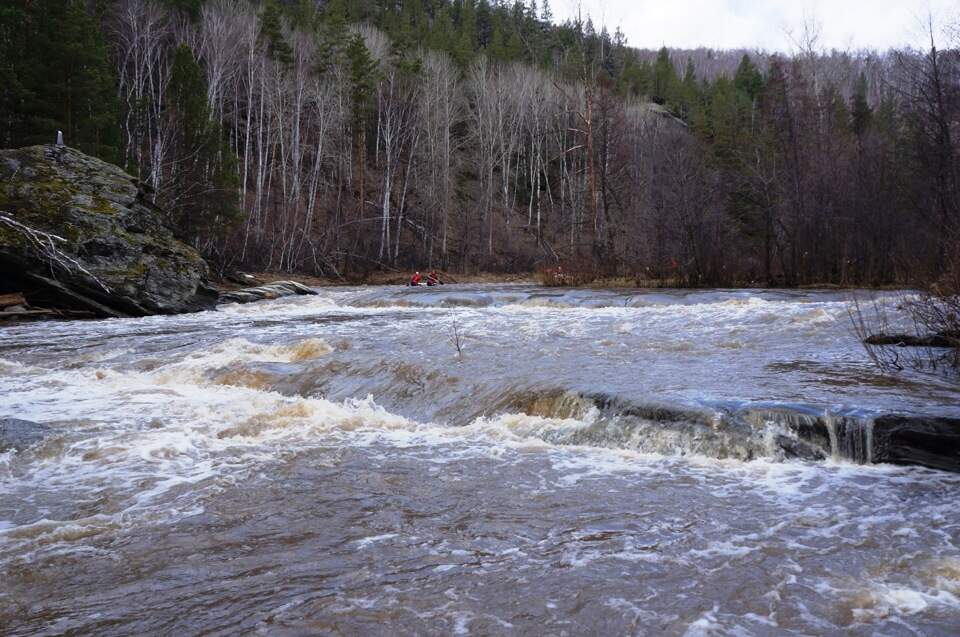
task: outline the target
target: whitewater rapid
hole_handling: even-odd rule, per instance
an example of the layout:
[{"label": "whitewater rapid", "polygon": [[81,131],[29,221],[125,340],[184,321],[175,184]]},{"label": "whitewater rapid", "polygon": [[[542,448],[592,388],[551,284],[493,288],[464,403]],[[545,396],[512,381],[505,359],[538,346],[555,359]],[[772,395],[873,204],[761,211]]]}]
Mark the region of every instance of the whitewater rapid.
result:
[{"label": "whitewater rapid", "polygon": [[0,329],[0,415],[47,423],[55,432],[37,447],[0,454],[0,629],[5,634],[661,634],[954,634],[960,618],[960,475],[921,468],[857,464],[831,434],[817,460],[793,456],[794,422],[868,422],[882,414],[960,417],[960,393],[948,382],[910,373],[892,380],[873,369],[850,327],[846,294],[818,292],[549,291],[518,285],[430,289],[346,288],[192,315],[125,320],[26,324]]}]

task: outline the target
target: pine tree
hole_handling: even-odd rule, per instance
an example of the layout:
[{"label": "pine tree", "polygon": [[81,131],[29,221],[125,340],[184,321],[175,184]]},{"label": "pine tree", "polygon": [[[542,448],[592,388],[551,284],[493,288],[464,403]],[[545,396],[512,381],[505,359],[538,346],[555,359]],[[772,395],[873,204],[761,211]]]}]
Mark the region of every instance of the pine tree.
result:
[{"label": "pine tree", "polygon": [[185,15],[191,20],[195,20],[199,17],[201,8],[204,0],[163,0],[164,4],[172,8],[172,9]]},{"label": "pine tree", "polygon": [[553,24],[553,14],[551,9],[549,0],[543,0],[540,19],[549,26]]},{"label": "pine tree", "polygon": [[219,126],[212,120],[207,101],[207,86],[203,71],[188,46],[181,43],[174,52],[171,68],[167,114],[173,124],[175,152],[170,183],[165,190],[167,209],[179,234],[189,240],[197,241],[202,237],[218,236],[224,225],[234,221],[237,215],[235,194],[237,182],[232,153],[223,141]]},{"label": "pine tree", "polygon": [[518,32],[514,30],[505,46],[506,59],[513,61],[521,60],[524,56],[524,44]]},{"label": "pine tree", "polygon": [[674,89],[678,81],[675,67],[671,61],[669,51],[666,47],[662,47],[659,52],[654,67],[653,72],[652,99],[661,104],[667,104],[674,93]]},{"label": "pine tree", "polygon": [[473,0],[461,0],[461,4],[459,14],[458,28],[461,39],[466,39],[469,43],[471,52],[475,50],[477,41],[478,25],[476,8]]},{"label": "pine tree", "polygon": [[293,55],[291,47],[285,40],[283,32],[283,12],[276,0],[268,0],[263,6],[261,18],[262,24],[261,37],[266,41],[270,55],[275,60],[286,66],[292,65]]},{"label": "pine tree", "polygon": [[498,62],[505,62],[509,57],[507,52],[502,30],[498,19],[495,25],[491,41],[486,48],[487,54],[491,60]]},{"label": "pine tree", "polygon": [[33,2],[26,0],[10,0],[0,10],[0,141],[11,146],[54,142],[58,130],[62,130],[68,144],[107,160],[117,161],[119,151],[119,117],[114,87],[115,81],[106,46],[94,18],[86,12],[86,3],[81,0],[64,0],[56,2]]},{"label": "pine tree", "polygon": [[30,61],[25,54],[27,31],[24,26],[28,24],[26,10],[22,3],[13,3],[0,5],[0,147],[19,145],[19,136],[25,132],[25,115],[21,107],[22,101],[28,96],[28,90],[23,81],[29,77],[24,71]]},{"label": "pine tree", "polygon": [[471,36],[466,32],[461,32],[455,45],[452,54],[455,61],[462,67],[466,67],[472,60],[474,56],[474,49]]},{"label": "pine tree", "polygon": [[351,38],[346,52],[349,69],[351,108],[351,125],[354,143],[354,151],[357,168],[358,184],[358,217],[362,217],[365,198],[365,170],[366,124],[372,108],[378,70],[376,61],[372,58],[362,36],[358,33]]},{"label": "pine tree", "polygon": [[763,91],[764,80],[762,75],[752,61],[748,54],[744,54],[739,65],[734,77],[734,83],[737,90],[743,93],[752,101],[757,99]]},{"label": "pine tree", "polygon": [[427,40],[431,48],[449,53],[453,53],[457,42],[457,38],[454,23],[449,10],[445,3],[437,11],[433,26],[430,30]]},{"label": "pine tree", "polygon": [[864,73],[862,71],[854,88],[851,107],[851,129],[858,138],[862,137],[870,126],[873,115],[873,112],[869,104],[867,96],[867,81]]}]

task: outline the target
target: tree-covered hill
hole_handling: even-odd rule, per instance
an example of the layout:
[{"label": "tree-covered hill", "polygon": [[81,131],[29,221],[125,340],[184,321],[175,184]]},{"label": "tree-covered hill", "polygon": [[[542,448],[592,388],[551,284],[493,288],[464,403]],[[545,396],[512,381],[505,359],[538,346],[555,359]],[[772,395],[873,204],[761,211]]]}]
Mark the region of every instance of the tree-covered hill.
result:
[{"label": "tree-covered hill", "polygon": [[810,43],[789,56],[747,51],[643,51],[585,17],[556,24],[546,0],[514,3],[483,0],[266,0],[66,0],[54,3],[10,0],[0,7],[0,146],[49,142],[63,129],[68,144],[120,164],[151,186],[174,228],[224,268],[246,267],[350,276],[381,268],[438,267],[461,270],[525,270],[559,263],[586,272],[666,279],[689,284],[752,283],[778,284],[894,282],[941,271],[955,252],[958,216],[957,123],[960,112],[960,64],[955,43],[925,51],[822,52]]}]

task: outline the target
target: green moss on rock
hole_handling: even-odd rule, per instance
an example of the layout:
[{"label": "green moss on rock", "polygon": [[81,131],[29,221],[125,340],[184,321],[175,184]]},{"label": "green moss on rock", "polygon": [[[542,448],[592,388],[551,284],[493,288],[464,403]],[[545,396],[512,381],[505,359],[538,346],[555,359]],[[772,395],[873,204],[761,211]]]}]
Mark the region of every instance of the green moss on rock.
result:
[{"label": "green moss on rock", "polygon": [[[78,294],[96,294],[97,302],[127,314],[173,313],[208,307],[216,300],[206,293],[207,266],[199,254],[189,246],[178,241],[162,223],[161,212],[139,201],[133,178],[116,167],[69,148],[46,146],[37,146],[15,150],[0,150],[0,209],[24,225],[67,240],[57,246],[114,292],[112,297],[80,270],[57,272],[58,281]],[[0,224],[0,246],[5,254],[0,254],[0,268],[12,268],[8,276],[15,276],[14,268],[34,268],[39,275],[49,275],[49,264],[36,253],[21,234]]]}]

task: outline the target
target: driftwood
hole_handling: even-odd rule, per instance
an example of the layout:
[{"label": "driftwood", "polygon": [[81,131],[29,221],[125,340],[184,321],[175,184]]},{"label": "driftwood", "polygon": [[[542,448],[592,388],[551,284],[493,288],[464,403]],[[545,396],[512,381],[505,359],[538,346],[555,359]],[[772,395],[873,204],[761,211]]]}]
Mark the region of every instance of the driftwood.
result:
[{"label": "driftwood", "polygon": [[903,334],[879,334],[868,336],[863,342],[868,345],[886,345],[904,347],[923,347],[946,348],[955,348],[960,347],[960,335],[946,334],[934,334],[923,336]]},{"label": "driftwood", "polygon": [[9,311],[0,311],[0,321],[22,318],[63,318],[67,319],[80,318],[93,318],[98,315],[94,312],[82,310],[50,309],[38,308]]}]

